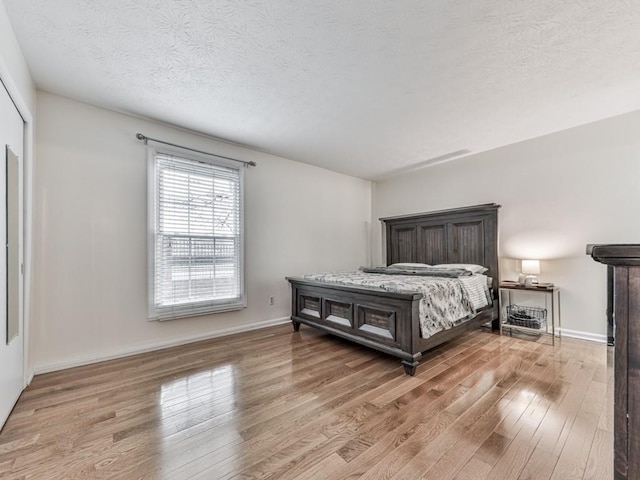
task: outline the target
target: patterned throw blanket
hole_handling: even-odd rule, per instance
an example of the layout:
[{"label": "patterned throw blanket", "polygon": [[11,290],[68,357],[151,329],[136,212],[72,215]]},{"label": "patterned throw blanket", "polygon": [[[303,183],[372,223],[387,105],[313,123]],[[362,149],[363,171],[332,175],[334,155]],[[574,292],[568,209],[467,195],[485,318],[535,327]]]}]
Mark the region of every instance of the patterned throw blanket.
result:
[{"label": "patterned throw blanket", "polygon": [[456,278],[447,278],[430,276],[384,273],[367,273],[363,271],[350,272],[309,274],[302,277],[308,280],[352,286],[378,287],[388,291],[397,292],[418,292],[424,294],[419,304],[421,334],[424,339],[436,333],[453,327],[480,308],[490,304],[491,299],[487,283],[487,276],[478,274],[466,275]]}]

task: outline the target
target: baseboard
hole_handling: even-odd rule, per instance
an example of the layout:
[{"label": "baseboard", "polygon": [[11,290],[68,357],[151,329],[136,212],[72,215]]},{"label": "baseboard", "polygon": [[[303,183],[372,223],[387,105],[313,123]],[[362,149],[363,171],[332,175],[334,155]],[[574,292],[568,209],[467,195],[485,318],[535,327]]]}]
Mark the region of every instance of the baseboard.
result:
[{"label": "baseboard", "polygon": [[561,332],[561,336],[585,340],[592,341],[600,343],[607,343],[607,335],[603,334],[596,334],[587,332],[571,330],[566,329],[562,327]]},{"label": "baseboard", "polygon": [[99,354],[80,357],[62,362],[42,365],[34,367],[33,374],[37,375],[100,362],[116,359],[162,349],[196,342],[200,341],[254,330],[284,324],[290,321],[290,317],[283,317],[281,318],[252,323],[207,333],[136,346],[130,347],[117,351],[106,354]]}]

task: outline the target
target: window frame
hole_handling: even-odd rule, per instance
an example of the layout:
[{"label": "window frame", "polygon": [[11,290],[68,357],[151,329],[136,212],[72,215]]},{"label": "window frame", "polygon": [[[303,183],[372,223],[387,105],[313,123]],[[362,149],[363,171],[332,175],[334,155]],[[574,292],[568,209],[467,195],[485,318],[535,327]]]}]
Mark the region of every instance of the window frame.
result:
[{"label": "window frame", "polygon": [[[203,315],[241,310],[247,307],[246,291],[244,214],[244,166],[240,165],[235,162],[221,158],[197,153],[175,147],[162,147],[147,145],[147,231],[148,269],[147,277],[148,287],[148,321],[164,321]],[[239,283],[240,295],[238,300],[192,302],[169,308],[157,308],[155,300],[156,296],[156,252],[158,228],[157,221],[158,217],[157,204],[158,185],[157,178],[157,166],[156,157],[163,154],[170,155],[184,160],[210,164],[216,166],[231,168],[238,171],[239,179],[239,262],[238,271],[240,275]]]}]

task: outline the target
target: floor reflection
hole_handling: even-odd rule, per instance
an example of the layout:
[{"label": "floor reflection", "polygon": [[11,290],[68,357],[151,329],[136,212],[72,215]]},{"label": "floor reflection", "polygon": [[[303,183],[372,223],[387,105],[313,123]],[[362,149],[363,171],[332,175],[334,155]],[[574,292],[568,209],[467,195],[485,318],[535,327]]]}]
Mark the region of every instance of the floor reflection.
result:
[{"label": "floor reflection", "polygon": [[161,436],[160,445],[160,461],[161,473],[157,478],[165,479],[188,478],[201,473],[202,465],[215,463],[211,461],[200,463],[194,461],[205,457],[216,458],[218,446],[223,446],[226,450],[223,457],[227,458],[234,453],[228,450],[239,444],[240,437],[236,431],[227,427],[229,419],[233,416],[236,403],[235,365],[223,365],[176,379],[162,385],[159,399]]}]

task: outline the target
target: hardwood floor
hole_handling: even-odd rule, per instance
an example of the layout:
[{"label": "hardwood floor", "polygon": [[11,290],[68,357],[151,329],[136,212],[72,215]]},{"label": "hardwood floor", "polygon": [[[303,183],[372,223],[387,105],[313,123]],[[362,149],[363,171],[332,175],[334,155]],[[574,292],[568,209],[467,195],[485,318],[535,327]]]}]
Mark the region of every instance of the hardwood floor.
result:
[{"label": "hardwood floor", "polygon": [[551,347],[549,338],[531,341],[476,331],[428,353],[414,377],[406,377],[398,360],[304,327],[297,334],[286,325],[39,376],[23,394],[0,436],[0,478],[19,479],[317,479],[501,479],[585,479],[604,480],[612,478],[612,355],[605,345],[566,339]]}]

